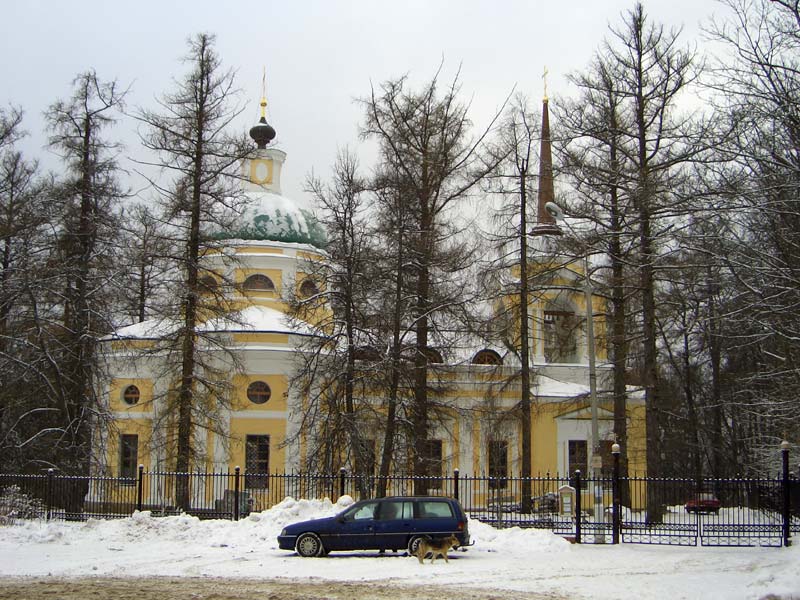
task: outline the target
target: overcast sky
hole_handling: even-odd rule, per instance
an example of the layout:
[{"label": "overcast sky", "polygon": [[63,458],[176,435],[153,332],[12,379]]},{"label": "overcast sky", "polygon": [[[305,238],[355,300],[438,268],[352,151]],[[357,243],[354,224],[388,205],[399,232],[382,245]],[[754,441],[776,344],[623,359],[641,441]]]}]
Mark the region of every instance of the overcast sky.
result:
[{"label": "overcast sky", "polygon": [[[223,64],[237,70],[237,82],[248,104],[240,127],[245,130],[258,119],[262,68],[267,71],[268,121],[277,129],[277,145],[288,153],[282,181],[285,195],[304,201],[303,182],[311,170],[325,177],[339,147],[357,147],[361,110],[353,99],[368,94],[371,85],[408,73],[417,81],[429,78],[444,60],[444,76],[450,79],[461,64],[462,98],[472,101],[471,117],[477,126],[485,124],[513,87],[539,101],[543,93],[542,70],[548,67],[548,92],[552,99],[571,93],[564,75],[584,67],[608,31],[608,25],[620,23],[620,14],[633,6],[632,0],[490,1],[473,0],[385,2],[381,0],[323,1],[149,1],[126,3],[103,1],[20,0],[7,3],[0,25],[0,106],[17,105],[25,110],[25,127],[32,135],[22,149],[52,168],[56,164],[43,148],[46,141],[41,115],[54,100],[69,96],[71,80],[79,73],[93,67],[101,78],[132,86],[128,105],[152,107],[154,97],[172,89],[172,78],[184,74],[180,59],[186,52],[186,38],[201,31],[214,33]],[[670,27],[683,27],[685,43],[699,42],[699,24],[724,8],[713,0],[652,0],[643,2],[651,18]],[[113,134],[127,145],[126,156],[140,152],[133,124],[123,119]]]}]

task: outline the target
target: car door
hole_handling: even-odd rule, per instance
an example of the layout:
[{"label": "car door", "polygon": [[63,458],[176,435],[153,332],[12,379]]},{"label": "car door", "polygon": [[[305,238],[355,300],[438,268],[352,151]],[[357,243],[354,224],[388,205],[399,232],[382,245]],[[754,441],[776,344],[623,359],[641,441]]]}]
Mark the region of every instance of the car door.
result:
[{"label": "car door", "polygon": [[380,549],[391,549],[395,550],[405,548],[414,525],[413,500],[388,499],[381,502],[375,523],[376,547]]},{"label": "car door", "polygon": [[375,548],[375,513],[380,501],[372,500],[358,503],[342,514],[338,521],[337,531],[329,539],[325,549],[332,550],[347,550]]}]

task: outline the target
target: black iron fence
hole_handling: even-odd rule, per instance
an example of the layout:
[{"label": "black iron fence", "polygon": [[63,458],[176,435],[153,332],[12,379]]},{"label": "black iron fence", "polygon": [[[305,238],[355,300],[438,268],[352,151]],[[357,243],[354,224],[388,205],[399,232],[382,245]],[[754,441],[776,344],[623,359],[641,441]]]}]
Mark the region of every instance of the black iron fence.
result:
[{"label": "black iron fence", "polygon": [[252,512],[269,509],[287,497],[337,500],[340,496],[375,497],[382,489],[386,495],[430,494],[457,497],[470,517],[498,527],[545,528],[580,543],[644,543],[649,544],[765,546],[789,545],[792,536],[800,533],[800,477],[789,474],[788,447],[782,448],[782,473],[775,477],[731,479],[620,477],[618,463],[610,477],[586,478],[578,471],[569,476],[505,477],[467,476],[456,470],[449,476],[420,478],[408,475],[393,475],[384,479],[354,476],[343,470],[335,474],[287,473],[261,474],[234,472],[200,473],[149,472],[140,466],[135,478],[64,476],[53,471],[40,475],[0,474],[0,523],[30,518],[76,520],[95,518],[124,518],[136,511],[150,511],[155,517],[185,513],[204,518],[238,519]]}]

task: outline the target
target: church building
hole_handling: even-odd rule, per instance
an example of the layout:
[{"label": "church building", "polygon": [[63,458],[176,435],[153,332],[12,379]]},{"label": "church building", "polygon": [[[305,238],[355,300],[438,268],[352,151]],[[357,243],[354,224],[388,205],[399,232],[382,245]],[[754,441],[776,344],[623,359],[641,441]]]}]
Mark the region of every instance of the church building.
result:
[{"label": "church building", "polygon": [[[325,235],[313,217],[281,192],[281,181],[286,153],[269,145],[276,134],[265,118],[266,101],[262,99],[262,119],[250,132],[258,147],[242,167],[243,190],[248,207],[232,230],[218,232],[221,248],[204,255],[209,289],[223,280],[236,283],[225,287],[226,299],[239,308],[237,319],[208,319],[201,327],[225,340],[226,348],[236,355],[236,368],[230,370],[228,403],[214,414],[222,421],[222,430],[210,428],[195,436],[197,470],[211,472],[242,467],[244,484],[258,503],[258,492],[268,481],[257,474],[288,472],[303,468],[303,437],[296,435],[303,398],[290,386],[302,338],[315,334],[312,324],[301,325],[287,318],[286,290],[302,296],[317,294],[319,289],[304,267],[311,261],[324,259]],[[610,447],[614,440],[612,402],[606,393],[611,374],[604,350],[605,308],[603,297],[585,294],[583,265],[566,261],[551,279],[552,289],[535,294],[529,306],[533,409],[531,414],[532,474],[563,474],[578,469],[588,471],[592,434],[592,409],[590,399],[590,353],[595,353],[599,400],[595,417],[605,467],[610,466]],[[158,362],[166,359],[152,350],[157,338],[168,334],[162,322],[146,321],[122,328],[101,342],[109,371],[100,391],[113,421],[99,433],[105,454],[104,474],[134,479],[139,463],[148,471],[168,471],[175,467],[168,433],[173,424],[166,408],[173,381]],[[448,397],[453,408],[449,421],[431,427],[431,447],[437,448],[443,475],[457,468],[463,475],[511,475],[520,473],[521,448],[519,422],[506,419],[501,431],[496,424],[519,403],[519,384],[498,389],[497,382],[519,371],[518,360],[498,343],[460,350],[458,362],[436,365],[449,381]],[[644,472],[644,406],[641,394],[631,393],[627,402],[629,470]],[[552,170],[549,189],[540,189],[538,224],[542,234],[555,225],[543,206],[552,195]],[[593,329],[599,343],[591,345],[585,320],[587,296],[592,298]],[[549,156],[549,131],[543,131],[542,154]],[[542,118],[547,129],[548,107],[545,100]],[[373,443],[380,445],[381,434],[375,433]]]}]

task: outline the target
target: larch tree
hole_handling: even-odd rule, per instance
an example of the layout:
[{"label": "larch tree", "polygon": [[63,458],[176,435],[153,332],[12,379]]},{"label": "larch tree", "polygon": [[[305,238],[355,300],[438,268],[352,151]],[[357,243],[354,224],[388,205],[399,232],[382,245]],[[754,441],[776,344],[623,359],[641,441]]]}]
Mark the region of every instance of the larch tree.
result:
[{"label": "larch tree", "polygon": [[36,162],[27,160],[14,144],[19,135],[21,113],[17,112],[8,117],[0,112],[0,371],[4,374],[0,381],[0,472],[35,471],[43,464],[52,465],[49,449],[53,444],[47,433],[57,409],[42,400],[41,364],[36,361],[42,357],[35,343],[36,322],[31,318],[32,297],[38,297],[37,274],[41,274],[45,256],[50,245],[46,234],[48,217],[44,183],[38,175]]},{"label": "larch tree", "polygon": [[[199,457],[196,437],[200,431],[209,429],[225,435],[214,413],[225,404],[231,381],[206,350],[224,348],[224,344],[212,335],[204,335],[201,323],[214,315],[229,314],[231,309],[218,294],[209,294],[204,282],[203,257],[210,250],[219,246],[212,234],[225,229],[228,218],[242,207],[238,171],[240,163],[251,151],[251,142],[243,135],[231,135],[228,130],[244,108],[238,104],[233,71],[224,69],[215,48],[213,35],[201,33],[188,40],[187,72],[176,84],[176,89],[160,97],[158,111],[140,109],[137,117],[143,125],[142,144],[158,158],[149,165],[158,167],[164,178],[150,181],[163,202],[164,218],[172,229],[175,297],[163,299],[161,316],[175,324],[175,332],[159,345],[179,366],[175,375],[176,386],[167,403],[174,420],[174,467],[178,473],[187,473]],[[176,496],[177,506],[188,507],[189,491],[187,478],[178,478]],[[228,359],[234,361],[236,357],[228,353]]]},{"label": "larch tree", "polygon": [[[407,204],[406,214],[412,225],[407,232],[404,246],[407,293],[413,298],[408,322],[413,336],[413,397],[409,413],[409,452],[413,474],[426,476],[431,469],[433,449],[429,442],[432,405],[430,386],[431,342],[444,344],[445,340],[436,333],[446,331],[442,319],[459,311],[464,305],[463,287],[453,279],[465,267],[465,247],[457,239],[453,209],[477,187],[478,182],[498,164],[483,152],[489,128],[472,138],[466,106],[458,100],[459,87],[457,75],[441,93],[438,73],[418,91],[412,90],[407,77],[386,81],[361,101],[365,111],[362,137],[377,142],[379,150],[378,166],[384,193],[394,190],[398,199]],[[415,493],[424,493],[427,488],[426,478],[421,478],[416,481]]]},{"label": "larch tree", "polygon": [[[513,412],[516,417],[513,421],[518,424],[521,446],[519,472],[523,478],[521,512],[531,511],[531,485],[529,479],[532,475],[532,410],[534,399],[531,389],[534,373],[531,363],[531,321],[530,306],[536,292],[531,289],[535,275],[532,271],[530,235],[536,223],[537,175],[542,165],[552,181],[551,164],[541,165],[550,158],[540,156],[537,148],[542,142],[541,116],[532,109],[525,97],[517,96],[511,104],[499,129],[499,143],[494,152],[505,159],[487,181],[491,195],[499,198],[498,207],[493,216],[495,230],[488,235],[499,255],[486,267],[486,295],[493,302],[484,330],[489,342],[499,343],[518,360],[519,368],[510,378],[502,378],[501,390],[512,384],[519,387],[520,399]],[[551,234],[556,230],[552,227],[546,232]]]},{"label": "larch tree", "polygon": [[60,289],[51,289],[53,305],[61,309],[60,322],[41,323],[40,327],[48,333],[39,338],[44,353],[52,358],[48,376],[55,406],[59,408],[60,432],[54,444],[60,454],[59,463],[64,471],[82,474],[88,473],[92,456],[92,428],[100,414],[95,382],[98,366],[95,344],[99,336],[109,331],[111,325],[108,320],[110,296],[107,292],[113,273],[113,250],[118,229],[115,216],[118,201],[125,195],[118,182],[119,168],[116,161],[119,145],[104,138],[102,133],[114,123],[114,113],[121,108],[125,93],[116,82],[103,83],[93,71],[88,71],[75,78],[73,97],[53,103],[46,114],[50,130],[50,146],[64,160],[65,174],[54,185],[51,192],[60,212],[57,226],[57,242],[52,253],[50,272]]},{"label": "larch tree", "polygon": [[718,141],[718,148],[727,160],[726,167],[717,174],[720,203],[727,211],[723,223],[728,252],[722,254],[725,268],[732,274],[729,288],[735,294],[719,309],[724,321],[718,338],[726,342],[721,378],[736,385],[726,385],[715,399],[728,409],[719,418],[730,440],[729,454],[739,459],[737,466],[747,473],[761,473],[781,439],[798,439],[797,415],[800,378],[797,370],[798,306],[800,283],[800,82],[800,6],[789,0],[728,0],[722,3],[729,9],[705,28],[723,54],[711,63],[709,85],[720,113],[726,115],[734,134]]},{"label": "larch tree", "polygon": [[[612,293],[615,314],[612,318],[612,344],[617,360],[631,360],[645,393],[648,476],[664,475],[669,413],[673,398],[661,378],[660,367],[657,297],[660,281],[670,265],[673,248],[666,241],[672,235],[687,207],[685,178],[692,165],[709,146],[704,126],[676,109],[679,98],[691,87],[698,73],[693,52],[679,46],[679,32],[665,30],[663,26],[650,22],[640,3],[624,14],[621,25],[611,29],[611,36],[597,53],[586,75],[574,77],[582,89],[583,106],[577,118],[564,122],[567,138],[573,140],[569,167],[583,188],[590,211],[582,211],[595,225],[594,237],[605,246],[600,249],[615,258],[610,279],[617,291]],[[623,378],[615,379],[615,426],[622,427]],[[629,311],[640,330],[623,332],[622,326]],[[658,499],[652,496],[648,513],[654,520],[659,520]],[[625,296],[625,287],[633,291],[631,308],[619,303]],[[635,354],[626,345],[634,332],[639,336]],[[633,282],[625,275],[625,264],[630,265]],[[622,363],[614,365],[620,374],[624,367]]]},{"label": "larch tree", "polygon": [[322,472],[335,472],[347,464],[355,476],[361,497],[370,496],[369,479],[374,468],[374,448],[369,447],[367,440],[375,436],[369,429],[371,412],[363,401],[372,388],[370,373],[361,363],[365,349],[373,342],[368,319],[372,287],[370,273],[371,257],[370,231],[366,215],[367,207],[366,180],[358,173],[358,161],[350,151],[341,151],[335,161],[331,183],[325,183],[311,175],[306,184],[321,210],[320,222],[328,233],[324,260],[309,260],[304,266],[304,276],[314,282],[314,287],[303,287],[289,299],[291,317],[301,326],[314,326],[316,334],[307,336],[298,353],[299,366],[291,382],[302,398],[304,407],[300,416],[298,433],[307,439],[306,468]]}]

